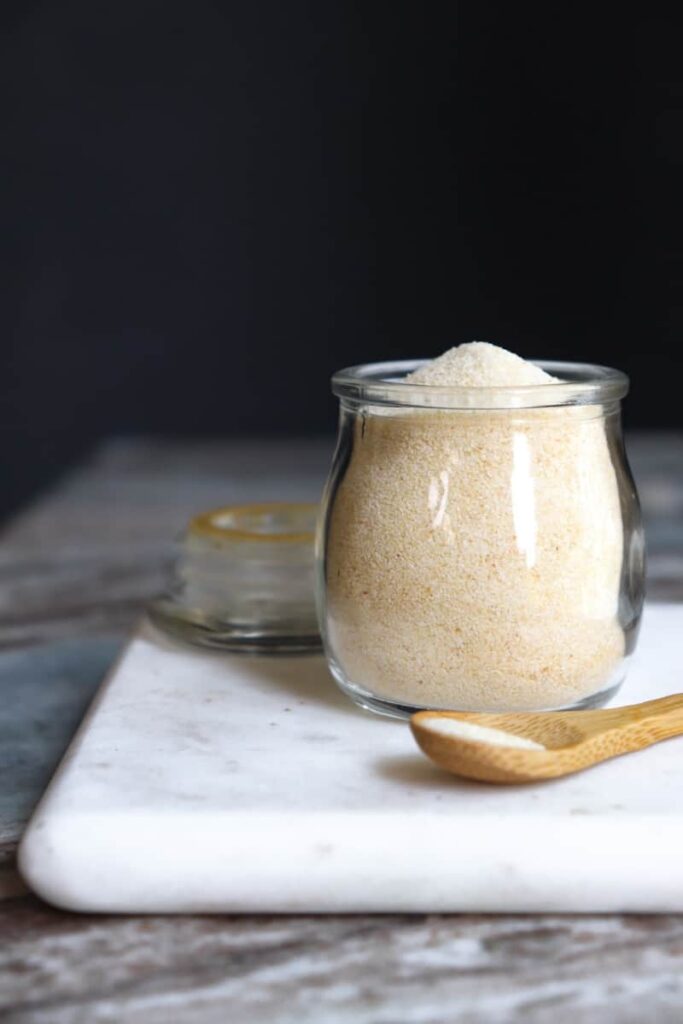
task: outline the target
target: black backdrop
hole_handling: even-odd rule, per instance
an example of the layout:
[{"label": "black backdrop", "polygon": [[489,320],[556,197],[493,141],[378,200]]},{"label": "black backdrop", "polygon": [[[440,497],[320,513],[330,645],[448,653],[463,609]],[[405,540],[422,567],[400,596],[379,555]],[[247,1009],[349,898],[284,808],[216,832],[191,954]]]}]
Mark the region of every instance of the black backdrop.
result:
[{"label": "black backdrop", "polygon": [[9,173],[3,193],[4,300],[0,312],[0,394],[6,506],[17,502],[101,436],[140,432],[184,434],[305,433],[334,428],[328,378],[333,369],[359,361],[434,354],[454,343],[477,338],[500,342],[524,354],[600,361],[625,368],[634,378],[627,422],[650,427],[680,427],[681,298],[680,200],[683,153],[683,80],[680,73],[681,36],[674,22],[599,13],[600,5],[546,5],[532,13],[524,5],[473,0],[446,4],[172,0],[43,0],[4,0],[2,7],[3,164]]}]

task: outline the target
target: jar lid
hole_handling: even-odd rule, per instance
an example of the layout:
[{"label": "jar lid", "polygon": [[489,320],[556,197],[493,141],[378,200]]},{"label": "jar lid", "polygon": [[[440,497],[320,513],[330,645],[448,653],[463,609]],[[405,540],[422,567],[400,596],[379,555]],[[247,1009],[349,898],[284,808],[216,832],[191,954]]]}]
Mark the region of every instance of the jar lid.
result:
[{"label": "jar lid", "polygon": [[309,503],[285,503],[279,502],[228,506],[198,514],[191,519],[187,531],[197,537],[206,537],[226,544],[244,542],[272,544],[314,544],[317,505]]},{"label": "jar lid", "polygon": [[155,623],[174,635],[193,643],[235,651],[282,653],[319,650],[321,645],[314,596],[314,547],[317,504],[275,502],[223,507],[200,513],[191,519],[181,540],[168,591],[150,606],[149,615]]}]

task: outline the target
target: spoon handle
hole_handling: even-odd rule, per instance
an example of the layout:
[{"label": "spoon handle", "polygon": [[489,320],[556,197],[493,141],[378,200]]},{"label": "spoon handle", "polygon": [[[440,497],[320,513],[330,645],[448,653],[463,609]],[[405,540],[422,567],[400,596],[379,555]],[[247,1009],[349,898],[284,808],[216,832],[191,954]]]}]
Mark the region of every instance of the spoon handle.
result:
[{"label": "spoon handle", "polygon": [[622,712],[622,720],[624,727],[644,725],[648,737],[654,742],[683,734],[683,694],[677,694],[614,710]]}]

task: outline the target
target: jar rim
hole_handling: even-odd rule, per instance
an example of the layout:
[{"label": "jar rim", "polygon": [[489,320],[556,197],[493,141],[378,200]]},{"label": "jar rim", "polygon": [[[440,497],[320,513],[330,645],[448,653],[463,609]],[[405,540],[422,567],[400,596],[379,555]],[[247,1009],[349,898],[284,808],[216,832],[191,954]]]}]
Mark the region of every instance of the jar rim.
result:
[{"label": "jar rim", "polygon": [[529,360],[532,364],[561,379],[547,384],[483,387],[434,385],[407,381],[400,379],[430,361],[423,359],[362,364],[342,369],[332,376],[332,392],[340,398],[374,405],[471,410],[537,408],[571,405],[598,405],[622,399],[629,391],[629,377],[622,371],[601,365],[563,361]]},{"label": "jar rim", "polygon": [[262,544],[312,544],[315,537],[314,526],[318,508],[315,503],[301,502],[271,502],[225,506],[204,512],[193,517],[188,524],[188,533],[198,537],[211,539],[220,542],[246,542]]}]

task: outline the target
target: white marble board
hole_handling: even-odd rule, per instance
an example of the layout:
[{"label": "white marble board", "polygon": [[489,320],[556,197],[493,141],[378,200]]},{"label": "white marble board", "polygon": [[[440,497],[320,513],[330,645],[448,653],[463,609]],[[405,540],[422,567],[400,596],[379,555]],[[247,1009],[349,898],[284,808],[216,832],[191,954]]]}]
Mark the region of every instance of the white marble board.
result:
[{"label": "white marble board", "polygon": [[[683,911],[683,739],[675,739],[564,780],[524,787],[504,788],[460,781],[436,769],[417,750],[406,725],[360,712],[337,691],[320,657],[256,658],[224,655],[181,646],[144,623],[102,688],[29,825],[20,848],[20,868],[28,884],[47,901],[78,911],[151,912],[392,912]],[[683,690],[683,605],[650,605],[635,662],[620,699],[625,704]]]}]

